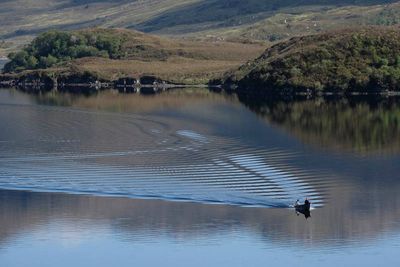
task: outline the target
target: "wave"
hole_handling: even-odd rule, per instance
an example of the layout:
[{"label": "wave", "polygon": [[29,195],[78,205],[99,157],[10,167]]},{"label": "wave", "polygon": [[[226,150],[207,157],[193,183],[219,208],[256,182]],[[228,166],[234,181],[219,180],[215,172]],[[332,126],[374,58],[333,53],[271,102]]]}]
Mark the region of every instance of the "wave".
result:
[{"label": "wave", "polygon": [[232,138],[211,135],[207,129],[199,127],[183,128],[182,121],[172,121],[157,117],[130,116],[126,114],[83,111],[64,108],[38,107],[26,105],[0,105],[0,120],[8,129],[0,133],[0,188],[7,188],[40,191],[60,191],[74,193],[123,196],[137,198],[153,198],[178,201],[187,201],[252,206],[275,207],[288,208],[297,199],[309,198],[315,207],[323,205],[326,198],[327,179],[322,174],[296,168],[287,161],[297,153],[273,148],[263,148],[246,145]]}]

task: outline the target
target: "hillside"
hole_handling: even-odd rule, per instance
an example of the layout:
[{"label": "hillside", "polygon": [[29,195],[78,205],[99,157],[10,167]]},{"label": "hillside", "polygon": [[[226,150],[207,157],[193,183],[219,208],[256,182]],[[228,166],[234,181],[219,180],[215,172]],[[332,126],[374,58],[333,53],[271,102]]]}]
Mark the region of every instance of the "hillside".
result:
[{"label": "hillside", "polygon": [[266,50],[259,58],[244,65],[232,73],[228,74],[224,81],[226,85],[235,84],[242,88],[261,91],[294,89],[303,91],[309,89],[320,91],[367,91],[400,90],[400,29],[396,27],[369,27],[367,28],[356,28],[300,37],[294,37],[289,40],[277,44]]},{"label": "hillside", "polygon": [[16,0],[14,1],[0,1],[0,56],[4,56],[32,40],[37,35],[50,29],[73,30],[91,27],[122,28],[136,29],[142,31],[177,37],[183,36],[196,39],[220,40],[224,39],[245,41],[252,40],[275,41],[302,34],[308,34],[350,25],[364,25],[397,24],[400,19],[400,6],[396,1],[386,0],[308,0],[298,1],[286,0],[252,1],[232,0],[163,0],[137,1],[119,0],[115,1],[105,0]]},{"label": "hillside", "polygon": [[134,26],[160,14],[166,10],[174,9],[182,5],[189,4],[197,0],[165,0],[137,1],[119,0],[115,1],[105,0],[37,0],[33,1],[23,0],[16,0],[14,1],[0,1],[0,22],[2,26],[0,30],[0,40],[6,41],[6,45],[0,48],[0,56],[6,56],[9,52],[18,50],[21,46],[28,43],[36,36],[40,33],[51,29],[68,30],[75,30],[79,29],[99,26],[109,28],[113,27],[124,28],[134,28]]},{"label": "hillside", "polygon": [[348,5],[338,7],[324,8],[302,8],[300,9],[294,8],[275,13],[270,16],[255,23],[220,29],[212,29],[202,33],[211,36],[219,36],[224,39],[229,40],[259,40],[273,42],[289,38],[295,36],[313,34],[319,33],[327,31],[343,29],[357,25],[360,26],[376,26],[387,25],[385,26],[395,25],[400,23],[400,3],[396,2],[388,5],[368,5],[364,6]]},{"label": "hillside", "polygon": [[16,53],[11,53],[8,57],[12,60],[4,66],[4,71],[16,75],[24,75],[30,72],[37,72],[50,74],[53,76],[74,74],[91,73],[100,79],[113,80],[123,77],[140,77],[144,75],[153,75],[167,81],[190,84],[197,83],[207,83],[209,79],[214,78],[231,68],[237,68],[240,64],[258,56],[264,49],[262,45],[224,42],[208,42],[177,40],[145,34],[141,32],[123,29],[112,29],[95,28],[68,32],[64,31],[49,31],[41,34],[22,50]]},{"label": "hillside", "polygon": [[301,1],[285,0],[271,0],[267,1],[251,0],[244,1],[242,0],[211,0],[207,1],[198,1],[191,5],[186,5],[177,9],[167,11],[156,17],[143,22],[138,25],[143,31],[160,32],[169,32],[178,34],[188,32],[197,32],[207,29],[217,29],[252,24],[280,13],[292,14],[291,13],[297,14],[312,10],[317,11],[322,11],[345,6],[353,6],[357,7],[368,6],[379,4],[387,4],[396,1],[384,0],[364,0],[360,1],[354,0],[305,0]]}]

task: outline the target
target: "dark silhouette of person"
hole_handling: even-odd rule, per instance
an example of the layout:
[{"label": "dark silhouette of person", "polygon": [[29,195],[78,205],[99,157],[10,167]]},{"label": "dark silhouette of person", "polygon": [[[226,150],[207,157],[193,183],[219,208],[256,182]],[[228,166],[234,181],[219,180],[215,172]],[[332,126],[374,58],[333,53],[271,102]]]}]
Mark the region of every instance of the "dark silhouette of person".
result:
[{"label": "dark silhouette of person", "polygon": [[[311,217],[310,208],[311,203],[306,197],[306,201],[305,199],[304,204],[300,205],[299,204],[295,206],[295,209],[298,216],[300,213],[304,215],[306,219],[310,217]],[[296,205],[298,202],[299,201],[296,201]]]}]

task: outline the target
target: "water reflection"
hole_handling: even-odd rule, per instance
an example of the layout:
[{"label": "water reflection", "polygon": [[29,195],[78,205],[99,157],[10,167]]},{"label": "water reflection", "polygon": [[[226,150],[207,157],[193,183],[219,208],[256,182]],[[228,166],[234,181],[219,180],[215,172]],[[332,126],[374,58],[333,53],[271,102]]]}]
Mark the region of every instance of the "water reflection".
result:
[{"label": "water reflection", "polygon": [[[90,192],[96,194],[113,194],[151,198],[279,207],[289,207],[298,198],[310,197],[315,206],[323,206],[331,197],[335,199],[335,209],[351,209],[352,205],[362,208],[365,203],[364,198],[384,204],[389,214],[397,208],[392,199],[397,199],[398,157],[393,154],[383,157],[378,155],[362,156],[345,153],[342,145],[360,135],[355,133],[360,124],[364,132],[379,112],[395,117],[390,122],[397,120],[396,113],[391,111],[397,107],[397,102],[393,99],[371,102],[332,98],[296,101],[265,99],[251,103],[252,108],[279,126],[270,125],[242,107],[235,95],[218,94],[202,89],[181,89],[166,92],[156,96],[124,95],[111,90],[90,96],[63,94],[26,95],[15,91],[0,91],[3,95],[1,119],[4,129],[1,133],[1,166],[0,181],[3,188],[27,188],[37,190],[54,190],[70,192]],[[317,149],[306,146],[296,135],[297,131],[312,134],[313,145],[321,134],[333,135],[342,153],[331,153],[324,148],[333,146],[330,138],[323,138]],[[397,142],[395,138],[384,138],[390,130],[386,130],[379,125],[385,125],[394,131],[388,136],[395,136],[398,132],[396,123],[378,124],[384,143]],[[350,114],[365,118],[354,110],[372,112],[362,124],[350,123]],[[335,130],[344,119],[349,138],[340,135],[336,136]],[[318,126],[324,119],[316,114],[326,114],[328,123],[334,126],[313,128],[314,122]],[[376,209],[366,209],[368,215],[375,214]],[[351,193],[361,187],[365,188],[364,192]],[[343,120],[338,118],[342,112],[346,115]],[[250,102],[239,95],[239,101]],[[281,126],[289,131],[281,132]]]},{"label": "water reflection", "polygon": [[225,102],[230,99],[234,102],[236,101],[236,96],[224,94],[217,94],[207,89],[195,88],[172,88],[159,94],[130,94],[120,93],[115,90],[109,90],[88,95],[65,93],[49,92],[41,94],[32,94],[25,97],[31,97],[31,101],[43,105],[66,106],[89,109],[117,112],[136,112],[134,113],[151,112],[174,108],[178,109],[187,106],[192,106],[200,104],[205,101],[213,100],[216,104]]},{"label": "water reflection", "polygon": [[75,195],[56,193],[40,193],[6,190],[0,190],[0,207],[2,211],[0,219],[0,243],[6,244],[18,234],[32,231],[50,223],[58,222],[68,224],[74,223],[76,227],[88,225],[92,225],[93,229],[111,228],[117,236],[133,241],[141,236],[147,236],[151,239],[156,239],[158,235],[178,236],[185,239],[205,237],[209,238],[222,232],[231,230],[248,232],[252,232],[259,241],[284,245],[305,245],[309,247],[324,247],[349,246],[381,238],[385,232],[398,231],[400,224],[394,222],[387,217],[370,217],[368,222],[363,218],[352,217],[351,221],[338,214],[332,214],[332,208],[317,209],[313,211],[313,217],[307,220],[296,216],[293,209],[284,209],[243,208],[224,205],[210,205],[182,202],[172,202],[156,200],[138,200],[121,198]]},{"label": "water reflection", "polygon": [[329,96],[309,98],[305,96],[280,97],[262,96],[241,93],[235,94],[215,93],[205,89],[184,89],[180,88],[170,90],[159,95],[141,96],[133,94],[120,94],[115,91],[107,91],[86,96],[65,93],[61,94],[53,92],[31,96],[40,104],[62,106],[69,106],[118,112],[151,112],[175,107],[179,108],[188,107],[199,104],[203,101],[212,99],[215,103],[224,103],[228,100],[234,103],[243,103],[269,122],[281,127],[304,142],[323,148],[331,148],[337,150],[351,151],[363,154],[368,153],[397,153],[400,149],[400,97],[395,96],[387,97],[375,95],[371,96]]},{"label": "water reflection", "polygon": [[270,122],[280,126],[304,142],[321,147],[328,147],[340,150],[346,150],[361,153],[398,153],[400,149],[400,97],[385,97],[376,95],[368,96],[351,96],[347,97],[333,96],[320,97],[309,99],[300,96],[289,99],[269,97],[261,98],[257,96],[245,94],[239,94],[240,101],[244,103],[252,110]]},{"label": "water reflection", "polygon": [[[395,264],[396,260],[393,244],[399,241],[400,196],[398,140],[399,132],[398,101],[394,98],[376,100],[345,98],[291,99],[256,99],[241,95],[218,94],[202,89],[174,90],[151,96],[117,94],[114,90],[87,96],[54,93],[30,95],[11,90],[0,90],[0,189],[0,249],[0,262],[10,266],[25,266],[32,258],[19,255],[39,255],[40,250],[58,252],[66,250],[57,246],[63,241],[76,242],[80,252],[101,249],[122,253],[118,257],[121,266],[131,264],[132,255],[142,259],[157,252],[163,261],[156,264],[174,265],[164,261],[173,248],[181,252],[175,263],[203,245],[205,254],[230,260],[243,254],[251,265],[263,265],[268,262],[281,263],[284,258],[287,266],[293,266],[300,256],[311,254],[319,257],[307,259],[308,264],[318,266],[320,256],[335,263],[346,258],[367,265],[378,264],[380,260],[388,258]],[[297,217],[292,205],[295,199],[309,197],[315,206],[311,218]],[[96,265],[103,265],[116,257],[108,253],[101,253],[104,260]],[[68,257],[60,255],[66,265],[77,265]],[[372,251],[380,253],[376,258],[362,257]],[[15,264],[15,258],[21,259],[21,264]],[[241,265],[239,260],[230,265]],[[145,248],[149,254],[140,253]]]}]

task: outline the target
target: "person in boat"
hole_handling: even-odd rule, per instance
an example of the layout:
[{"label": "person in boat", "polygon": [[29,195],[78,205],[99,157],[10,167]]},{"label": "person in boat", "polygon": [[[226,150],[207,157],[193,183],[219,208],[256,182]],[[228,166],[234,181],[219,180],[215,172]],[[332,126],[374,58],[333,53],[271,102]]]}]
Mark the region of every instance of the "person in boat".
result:
[{"label": "person in boat", "polygon": [[295,203],[295,207],[296,213],[298,216],[300,212],[302,214],[304,215],[306,219],[310,217],[311,216],[310,209],[311,202],[306,198],[306,201],[305,199],[304,204],[300,204],[299,200],[298,199]]},{"label": "person in boat", "polygon": [[311,202],[306,198],[304,202],[304,204],[300,204],[300,203],[299,199],[297,199],[294,206],[297,207],[295,206],[299,207],[301,206],[309,209],[311,204]]},{"label": "person in boat", "polygon": [[308,201],[307,197],[304,203],[305,206],[309,209],[310,208],[310,204],[311,204],[309,200]]}]

